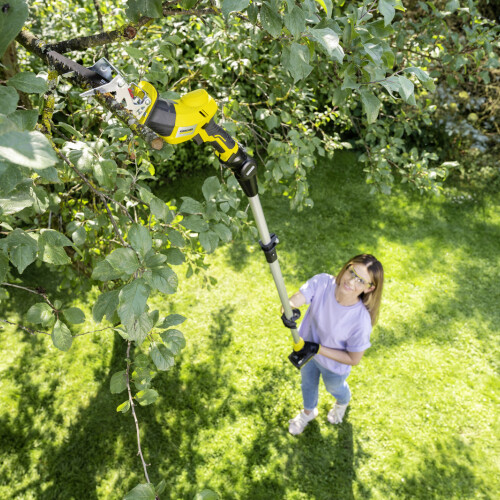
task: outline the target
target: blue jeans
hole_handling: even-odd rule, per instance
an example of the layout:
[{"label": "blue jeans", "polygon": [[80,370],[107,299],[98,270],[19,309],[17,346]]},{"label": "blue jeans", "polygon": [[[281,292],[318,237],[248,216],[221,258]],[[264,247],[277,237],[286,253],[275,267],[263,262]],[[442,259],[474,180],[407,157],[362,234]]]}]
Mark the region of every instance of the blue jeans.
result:
[{"label": "blue jeans", "polygon": [[348,385],[346,381],[347,375],[338,375],[328,370],[312,359],[300,371],[302,380],[301,385],[304,405],[304,409],[309,410],[313,410],[318,405],[318,399],[319,379],[321,374],[327,391],[334,396],[338,403],[343,405],[348,403],[351,397],[351,393]]}]

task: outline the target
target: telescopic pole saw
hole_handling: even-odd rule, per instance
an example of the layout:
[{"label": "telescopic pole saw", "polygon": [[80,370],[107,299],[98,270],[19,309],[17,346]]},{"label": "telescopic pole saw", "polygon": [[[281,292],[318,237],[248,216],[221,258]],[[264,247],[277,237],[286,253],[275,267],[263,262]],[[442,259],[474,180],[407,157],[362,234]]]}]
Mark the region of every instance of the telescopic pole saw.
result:
[{"label": "telescopic pole saw", "polygon": [[81,97],[89,97],[97,95],[108,96],[112,93],[116,101],[120,104],[142,125],[148,127],[168,143],[176,144],[193,139],[197,144],[208,143],[213,147],[222,164],[231,169],[248,199],[260,236],[260,244],[269,264],[284,312],[282,318],[284,325],[290,329],[293,340],[293,350],[288,359],[299,369],[314,356],[298,333],[296,321],[300,316],[300,310],[291,308],[276,252],[277,236],[269,232],[258,195],[257,168],[255,160],[220,126],[213,120],[218,108],[214,99],[203,89],[198,89],[183,95],[179,100],[169,100],[160,98],[156,89],[148,82],[142,81],[138,84],[128,83],[120,71],[103,57],[90,68],[86,68],[55,51],[51,50],[42,54],[50,63],[65,72],[70,71],[92,88],[83,93]]}]

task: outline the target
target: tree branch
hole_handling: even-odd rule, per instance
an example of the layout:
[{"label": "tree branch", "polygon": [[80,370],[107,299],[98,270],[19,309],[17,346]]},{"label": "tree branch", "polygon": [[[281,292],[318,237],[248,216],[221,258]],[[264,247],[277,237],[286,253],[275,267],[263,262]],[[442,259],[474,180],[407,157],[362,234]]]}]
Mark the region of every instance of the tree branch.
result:
[{"label": "tree branch", "polygon": [[[89,48],[110,44],[115,42],[132,40],[136,35],[140,27],[146,23],[141,23],[141,19],[135,26],[131,25],[124,26],[118,29],[106,32],[102,32],[94,35],[78,37],[71,39],[47,45],[47,50],[53,50],[59,53],[64,53],[72,51],[83,51]],[[148,21],[151,18],[142,18]]]},{"label": "tree branch", "polygon": [[41,287],[34,289],[10,283],[2,282],[4,283],[0,283],[0,286],[7,286],[15,288],[21,289],[30,293],[36,294],[41,296],[50,307],[56,312],[58,312],[58,309],[52,304],[48,298],[46,291]]},{"label": "tree branch", "polygon": [[[66,63],[56,58],[56,54],[42,41],[26,30],[23,29],[15,39],[28,50],[38,56],[48,65],[53,67],[58,74],[63,75],[70,73],[73,75],[67,77],[72,81],[77,82],[81,87],[86,88],[90,87],[88,80],[74,71],[70,64],[70,60]],[[93,97],[136,134],[140,136],[148,145],[154,149],[158,150],[162,148],[164,143],[162,138],[148,127],[138,122],[130,111],[115,100],[111,94],[95,94]]]},{"label": "tree branch", "polygon": [[[135,404],[132,395],[130,384],[130,370],[131,362],[130,357],[131,341],[128,341],[126,362],[127,360],[126,378],[126,382],[128,393],[128,398],[136,429],[137,440],[138,450],[138,455],[140,456],[144,471],[144,474],[148,484],[151,482],[149,478],[147,470],[148,464],[145,462],[141,447],[140,430],[138,421],[135,410]],[[155,497],[158,500],[158,496]]]},{"label": "tree branch", "polygon": [[115,219],[106,201],[106,196],[102,192],[95,188],[91,182],[87,179],[79,169],[72,164],[69,160],[55,145],[51,140],[51,142],[53,147],[56,152],[67,165],[78,175],[91,190],[92,192],[100,198],[105,207],[109,217],[114,229],[115,233],[124,247],[128,246],[124,240],[122,235],[119,229]]},{"label": "tree branch", "polygon": [[35,335],[39,333],[50,336],[51,334],[47,332],[31,329],[22,325],[3,319],[0,318],[0,322],[6,323],[16,327],[17,328],[21,329],[31,334],[31,335]]}]

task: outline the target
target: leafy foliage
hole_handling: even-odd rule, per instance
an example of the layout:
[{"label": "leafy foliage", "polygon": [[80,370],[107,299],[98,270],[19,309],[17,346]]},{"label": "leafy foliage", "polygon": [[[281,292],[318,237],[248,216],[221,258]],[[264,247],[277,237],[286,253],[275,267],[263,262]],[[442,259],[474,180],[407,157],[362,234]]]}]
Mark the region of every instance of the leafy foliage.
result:
[{"label": "leafy foliage", "polygon": [[[421,191],[439,193],[448,175],[492,193],[499,187],[499,174],[494,162],[499,142],[490,102],[498,98],[498,25],[484,17],[473,1],[423,2],[405,8],[400,0],[358,1],[346,3],[342,0],[267,1],[239,0],[162,2],[158,0],[128,0],[123,7],[107,0],[75,9],[65,0],[33,3],[29,11],[24,0],[5,3],[0,12],[0,52],[3,56],[0,125],[0,274],[4,299],[10,286],[23,286],[23,274],[30,265],[43,265],[61,276],[60,288],[75,293],[94,286],[101,290],[92,311],[93,322],[106,324],[143,352],[126,366],[137,392],[117,408],[121,413],[153,402],[159,395],[151,385],[155,372],[169,369],[185,343],[177,317],[162,318],[147,305],[153,293],[165,294],[170,301],[180,282],[174,267],[187,262],[187,277],[204,269],[203,256],[236,237],[257,238],[236,180],[206,146],[182,145],[154,150],[115,117],[79,95],[82,89],[49,69],[27,49],[10,44],[24,26],[49,45],[107,29],[117,43],[105,45],[106,56],[131,80],[148,80],[164,99],[174,99],[195,88],[205,87],[220,103],[223,126],[259,160],[261,191],[288,197],[292,209],[312,206],[307,180],[308,171],[338,148],[362,147],[366,178],[373,190],[389,194],[396,179]],[[49,331],[55,347],[67,351],[74,340],[74,327],[87,321],[83,312],[67,303],[52,303],[43,290],[29,290],[45,299],[31,309],[25,320]],[[162,200],[161,186],[212,165],[197,199],[178,194],[177,199]],[[76,39],[77,51],[70,56],[90,67],[104,50]],[[123,387],[122,375],[113,378],[112,393]],[[463,157],[465,151],[478,161],[473,168]],[[123,41],[126,27],[132,29],[134,41]],[[147,484],[137,495],[155,494]],[[452,104],[476,103],[465,111]]]}]

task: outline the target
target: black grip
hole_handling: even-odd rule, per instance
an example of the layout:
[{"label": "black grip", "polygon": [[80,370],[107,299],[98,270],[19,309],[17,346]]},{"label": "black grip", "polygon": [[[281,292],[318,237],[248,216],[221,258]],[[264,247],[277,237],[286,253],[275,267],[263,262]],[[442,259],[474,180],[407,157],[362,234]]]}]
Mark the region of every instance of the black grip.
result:
[{"label": "black grip", "polygon": [[[233,149],[236,144],[233,138],[220,126],[212,118],[208,124],[203,127],[209,137],[214,137],[220,138],[225,145],[227,150]],[[226,151],[224,150],[221,151],[221,145],[215,141],[209,142],[215,147],[220,154]]]}]

